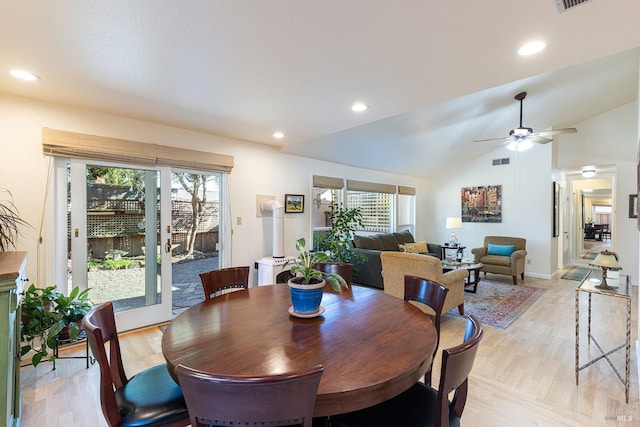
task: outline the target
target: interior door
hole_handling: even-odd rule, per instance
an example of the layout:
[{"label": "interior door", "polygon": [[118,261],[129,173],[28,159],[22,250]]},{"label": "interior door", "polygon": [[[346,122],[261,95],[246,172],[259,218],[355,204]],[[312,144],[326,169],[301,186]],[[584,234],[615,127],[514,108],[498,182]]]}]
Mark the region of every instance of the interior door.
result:
[{"label": "interior door", "polygon": [[171,211],[170,198],[171,176],[169,168],[142,167],[75,160],[71,160],[68,166],[68,181],[67,210],[69,214],[69,235],[68,267],[69,287],[90,288],[90,298],[95,304],[113,301],[119,330],[126,330],[166,321],[171,319],[171,252],[170,237]]}]

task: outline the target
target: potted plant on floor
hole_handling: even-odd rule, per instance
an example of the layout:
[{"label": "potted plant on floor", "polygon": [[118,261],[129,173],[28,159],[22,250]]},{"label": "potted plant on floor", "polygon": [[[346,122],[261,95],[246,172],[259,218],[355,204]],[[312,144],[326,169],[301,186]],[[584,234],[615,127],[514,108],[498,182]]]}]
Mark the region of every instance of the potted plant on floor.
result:
[{"label": "potted plant on floor", "polygon": [[363,256],[353,252],[351,243],[356,230],[364,228],[361,211],[357,208],[347,208],[340,204],[333,202],[330,205],[329,215],[331,222],[331,228],[327,234],[322,235],[318,235],[316,245],[318,250],[327,253],[328,256],[327,263],[337,263],[336,269],[341,271],[341,276],[350,284],[354,268],[363,260]]},{"label": "potted plant on floor", "polygon": [[25,290],[21,305],[22,313],[21,340],[22,344],[21,349],[21,357],[33,350],[32,362],[33,366],[37,366],[42,360],[48,360],[49,350],[55,348],[55,341],[50,342],[48,338],[49,331],[56,321],[51,309],[57,291],[54,285],[44,288],[38,288],[33,284]]},{"label": "potted plant on floor", "polygon": [[74,287],[68,296],[63,295],[54,285],[44,288],[38,288],[33,284],[26,290],[22,302],[21,357],[33,350],[32,363],[36,367],[40,362],[51,360],[53,356],[49,357],[49,353],[54,350],[59,339],[73,341],[77,339],[80,331],[80,320],[94,306],[88,297],[88,289],[80,291],[78,287]]},{"label": "potted plant on floor", "polygon": [[50,337],[58,337],[58,339],[72,341],[76,340],[80,332],[80,326],[82,318],[93,308],[93,304],[89,298],[88,294],[90,289],[88,288],[81,291],[78,287],[74,287],[67,297],[58,291],[55,295],[53,311],[56,322],[49,332]]},{"label": "potted plant on floor", "polygon": [[325,284],[329,283],[331,287],[334,291],[340,292],[342,287],[347,287],[347,282],[339,275],[335,273],[325,273],[319,270],[315,267],[317,263],[327,262],[329,256],[323,252],[308,252],[305,248],[306,242],[304,238],[301,238],[296,241],[296,249],[299,254],[298,258],[290,261],[282,267],[284,268],[291,265],[290,271],[293,276],[288,282],[290,290],[292,302],[291,314],[306,317],[322,314],[320,312],[320,305]]}]

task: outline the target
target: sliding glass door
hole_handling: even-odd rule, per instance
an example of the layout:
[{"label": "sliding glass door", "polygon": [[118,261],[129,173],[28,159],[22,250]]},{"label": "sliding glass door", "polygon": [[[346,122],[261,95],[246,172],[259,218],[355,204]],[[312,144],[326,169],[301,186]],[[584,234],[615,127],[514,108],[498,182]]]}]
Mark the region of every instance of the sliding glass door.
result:
[{"label": "sliding glass door", "polygon": [[66,205],[68,220],[67,284],[70,290],[73,286],[90,289],[89,294],[92,301],[97,304],[113,301],[119,330],[127,330],[171,319],[171,179],[170,168],[139,167],[73,159],[66,163],[67,186]]}]

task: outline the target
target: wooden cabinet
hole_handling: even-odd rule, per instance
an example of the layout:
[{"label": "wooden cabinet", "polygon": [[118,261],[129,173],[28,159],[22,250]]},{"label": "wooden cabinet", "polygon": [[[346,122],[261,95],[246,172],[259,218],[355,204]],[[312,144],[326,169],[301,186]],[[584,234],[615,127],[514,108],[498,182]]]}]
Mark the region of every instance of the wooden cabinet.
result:
[{"label": "wooden cabinet", "polygon": [[19,426],[21,411],[20,368],[19,354],[20,350],[20,314],[19,303],[25,279],[27,252],[0,252],[0,425],[11,427]]}]

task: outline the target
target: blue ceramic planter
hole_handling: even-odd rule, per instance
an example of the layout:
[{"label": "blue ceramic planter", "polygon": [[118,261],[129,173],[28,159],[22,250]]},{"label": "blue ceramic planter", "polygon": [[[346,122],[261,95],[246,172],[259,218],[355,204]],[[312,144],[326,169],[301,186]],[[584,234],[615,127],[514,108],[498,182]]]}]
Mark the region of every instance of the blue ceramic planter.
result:
[{"label": "blue ceramic planter", "polygon": [[289,281],[290,293],[293,309],[293,311],[299,314],[306,315],[313,314],[319,312],[325,283],[324,281],[318,284],[304,285],[297,284]]}]

